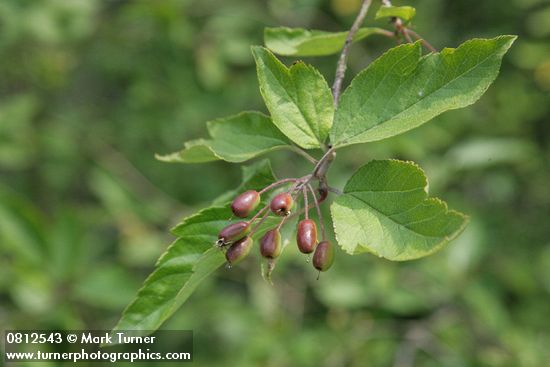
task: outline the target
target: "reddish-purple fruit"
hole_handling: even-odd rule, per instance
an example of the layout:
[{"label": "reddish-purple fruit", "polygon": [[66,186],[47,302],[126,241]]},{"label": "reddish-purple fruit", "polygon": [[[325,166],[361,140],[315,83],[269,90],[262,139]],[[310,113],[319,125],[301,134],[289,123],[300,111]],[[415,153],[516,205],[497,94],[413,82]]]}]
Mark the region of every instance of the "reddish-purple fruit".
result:
[{"label": "reddish-purple fruit", "polygon": [[249,190],[241,194],[234,199],[231,205],[231,208],[234,215],[240,218],[245,218],[257,207],[260,202],[260,195],[257,191],[253,190]]},{"label": "reddish-purple fruit", "polygon": [[314,221],[310,219],[305,219],[299,222],[297,230],[297,244],[300,252],[307,254],[313,252],[317,243],[317,229],[316,225]]},{"label": "reddish-purple fruit", "polygon": [[314,267],[318,270],[323,272],[328,270],[332,266],[334,259],[334,249],[332,243],[328,241],[321,241],[317,246],[314,253],[312,261]]},{"label": "reddish-purple fruit", "polygon": [[293,206],[294,202],[290,194],[285,192],[286,193],[281,193],[275,196],[272,200],[270,204],[270,208],[273,213],[279,216],[288,216]]},{"label": "reddish-purple fruit", "polygon": [[253,244],[253,241],[251,237],[245,237],[232,244],[228,249],[225,254],[226,259],[229,264],[233,265],[241,261],[248,255]]},{"label": "reddish-purple fruit", "polygon": [[246,235],[250,230],[250,226],[249,222],[238,222],[229,225],[225,227],[219,232],[218,239],[218,245],[222,245],[230,243],[240,239],[246,236]]},{"label": "reddish-purple fruit", "polygon": [[262,238],[260,244],[260,252],[263,257],[273,259],[279,256],[281,251],[281,235],[278,229],[274,229],[266,232]]}]

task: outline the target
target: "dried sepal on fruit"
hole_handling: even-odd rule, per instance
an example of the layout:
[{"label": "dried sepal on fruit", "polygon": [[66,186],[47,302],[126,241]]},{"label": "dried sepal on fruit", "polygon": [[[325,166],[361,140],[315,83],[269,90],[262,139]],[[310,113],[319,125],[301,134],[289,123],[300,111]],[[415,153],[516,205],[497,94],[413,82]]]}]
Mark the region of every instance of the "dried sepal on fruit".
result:
[{"label": "dried sepal on fruit", "polygon": [[290,215],[291,210],[294,204],[294,201],[292,197],[288,192],[284,192],[276,195],[271,201],[270,206],[271,211],[275,214],[279,216],[286,216]]},{"label": "dried sepal on fruit", "polygon": [[226,259],[229,265],[233,265],[243,260],[249,253],[252,247],[253,243],[252,237],[246,237],[241,239],[232,244],[227,250],[225,254]]},{"label": "dried sepal on fruit", "polygon": [[229,225],[225,227],[219,232],[218,236],[217,245],[220,246],[226,245],[233,242],[238,240],[246,236],[250,231],[250,222],[238,222]]}]

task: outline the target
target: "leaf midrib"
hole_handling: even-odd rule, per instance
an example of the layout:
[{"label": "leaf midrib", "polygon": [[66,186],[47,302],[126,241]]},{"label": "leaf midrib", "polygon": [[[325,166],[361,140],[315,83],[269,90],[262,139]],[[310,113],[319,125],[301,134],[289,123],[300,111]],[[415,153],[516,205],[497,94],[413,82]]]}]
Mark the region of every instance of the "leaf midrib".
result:
[{"label": "leaf midrib", "polygon": [[[361,110],[365,104],[369,102],[379,89],[384,83],[386,79],[390,74],[390,73],[396,66],[398,64],[405,58],[409,57],[409,52],[394,62],[392,66],[388,70],[388,72],[384,75],[380,81],[369,95],[367,99],[361,107]],[[340,135],[344,135],[350,128],[358,118],[352,118],[350,122],[346,125],[344,129]],[[353,89],[353,83],[350,87],[349,91],[346,90],[342,96],[343,99],[346,93],[351,93]],[[356,136],[355,134],[351,137],[346,139],[341,143],[345,143],[352,138]],[[415,50],[411,49],[411,52]],[[358,134],[362,134],[362,132]],[[366,131],[369,129],[365,130]]]},{"label": "leaf midrib", "polygon": [[[256,140],[260,138],[260,139],[270,141],[268,140],[272,140],[280,143],[276,144],[278,145],[290,145],[289,142],[286,142],[277,138],[268,137],[267,135],[258,135],[246,133],[239,133],[238,135],[242,136],[243,137],[247,137],[252,140]],[[218,138],[214,137],[213,137],[212,141],[214,141]]]},{"label": "leaf midrib", "polygon": [[[300,107],[292,97],[283,86],[275,75],[270,69],[264,62],[265,69],[277,82],[280,88],[292,103],[297,108],[300,113],[300,115],[310,130],[310,132],[306,131],[302,126],[292,123],[291,124],[296,127],[309,138],[313,138],[317,143],[318,141],[310,125],[304,115]],[[281,65],[287,69],[283,72],[289,77],[292,83],[295,90],[295,84],[293,79],[290,74],[289,69],[285,67],[287,66]]]},{"label": "leaf midrib", "polygon": [[[361,135],[366,134],[370,130],[395,119],[400,115],[406,112],[417,104],[425,100],[425,99],[447,87],[449,84],[453,83],[458,79],[469,73],[487,61],[489,58],[494,56],[494,53],[491,54],[475,65],[475,66],[460,74],[439,88],[427,94],[420,99],[413,103],[403,110],[397,114],[388,119],[383,120],[375,125],[368,128],[347,138],[344,143],[349,141]],[[412,77],[414,77],[414,73],[406,80],[408,81]],[[391,98],[395,95],[396,91]]]},{"label": "leaf midrib", "polygon": [[415,231],[407,226],[403,224],[396,221],[392,216],[398,215],[410,210],[414,209],[421,205],[424,202],[422,201],[418,204],[415,206],[401,212],[396,213],[391,216],[384,213],[380,211],[371,205],[367,202],[354,195],[351,195],[352,197],[368,206],[370,208],[377,213],[382,216],[387,218],[397,225],[398,226],[402,227],[411,232],[419,236],[424,237],[438,239],[443,240],[448,236],[435,236],[425,235]]}]

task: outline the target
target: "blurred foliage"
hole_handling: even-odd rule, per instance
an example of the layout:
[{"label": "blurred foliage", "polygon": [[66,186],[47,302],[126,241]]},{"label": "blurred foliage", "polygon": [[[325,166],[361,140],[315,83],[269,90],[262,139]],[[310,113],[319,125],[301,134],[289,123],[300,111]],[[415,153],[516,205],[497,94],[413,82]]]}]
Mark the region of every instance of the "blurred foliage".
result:
[{"label": "blurred foliage", "polygon": [[[110,329],[170,240],[167,228],[239,182],[239,166],[219,162],[190,167],[156,162],[153,154],[174,151],[186,140],[205,135],[205,121],[251,109],[263,110],[249,46],[261,43],[264,26],[293,26],[339,31],[349,27],[360,0],[231,0],[99,1],[77,0],[5,0],[0,3],[0,320],[3,329]],[[394,264],[368,255],[349,257],[339,250],[334,268],[319,280],[291,245],[276,270],[272,287],[261,279],[258,260],[254,257],[238,268],[218,271],[216,279],[209,279],[167,325],[166,329],[194,329],[196,366],[292,366],[546,366],[550,358],[550,108],[550,0],[479,1],[419,0],[395,4],[416,6],[415,29],[437,47],[454,46],[469,38],[518,33],[520,38],[504,62],[501,75],[482,100],[470,108],[446,114],[416,130],[384,142],[343,149],[331,173],[332,184],[341,186],[355,168],[372,158],[391,157],[414,160],[426,169],[433,193],[472,217],[467,231],[443,251],[425,260]],[[393,44],[388,39],[372,38],[353,46],[347,80]],[[278,176],[307,172],[307,162],[289,158],[292,152],[271,153]],[[337,55],[321,59],[309,59],[332,81]],[[372,11],[367,24],[388,27],[386,21],[374,21]]]}]

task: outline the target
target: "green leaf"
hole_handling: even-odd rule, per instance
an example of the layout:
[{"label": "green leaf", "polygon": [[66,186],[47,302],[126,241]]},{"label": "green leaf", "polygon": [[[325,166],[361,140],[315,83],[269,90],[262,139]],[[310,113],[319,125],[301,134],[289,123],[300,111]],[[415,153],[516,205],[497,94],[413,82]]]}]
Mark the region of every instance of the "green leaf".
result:
[{"label": "green leaf", "polygon": [[336,147],[380,140],[405,132],[426,122],[445,111],[468,106],[480,98],[497,76],[503,56],[515,40],[516,36],[502,36],[492,39],[476,39],[466,42],[456,49],[445,49],[439,53],[433,53],[422,57],[420,42],[398,46],[388,51],[355,77],[351,84],[343,94],[336,114],[331,132],[331,141]]},{"label": "green leaf", "polygon": [[403,21],[408,22],[414,17],[416,13],[416,9],[412,7],[408,6],[381,6],[377,12],[375,17],[376,19],[397,17],[402,19]]},{"label": "green leaf", "polygon": [[383,160],[381,161],[372,161],[359,169],[346,184],[343,195],[337,198],[331,207],[331,211],[337,240],[340,246],[347,252],[351,254],[370,252],[390,260],[399,261],[415,259],[429,255],[438,250],[461,232],[467,223],[467,217],[457,211],[449,210],[444,202],[436,198],[429,198],[427,194],[428,182],[423,172],[415,163],[393,160]]},{"label": "green leaf", "polygon": [[184,149],[178,152],[171,153],[166,155],[155,154],[155,158],[161,161],[172,163],[202,163],[214,161],[221,159],[213,151],[210,147],[210,141],[203,139],[197,139],[184,143]]},{"label": "green leaf", "polygon": [[230,162],[242,162],[274,150],[283,149],[295,149],[285,135],[273,125],[269,117],[261,113],[249,111],[228,117],[207,122],[207,126],[211,139],[200,139],[187,142],[184,149],[178,152],[162,156],[157,154],[157,159],[167,162],[188,163],[200,163],[218,160],[224,160]]},{"label": "green leaf", "polygon": [[220,207],[206,209],[186,219],[178,226],[182,232],[186,230],[190,232],[179,238],[172,243],[165,254],[160,258],[153,273],[146,279],[136,298],[126,309],[114,330],[155,330],[183,304],[201,281],[224,263],[224,256],[220,250],[213,248],[217,233],[227,223],[226,219],[230,217],[230,209]]},{"label": "green leaf", "polygon": [[252,50],[256,63],[261,94],[271,115],[274,124],[288,137],[301,147],[307,149],[320,148],[326,140],[331,126],[334,113],[334,109],[331,91],[322,75],[313,67],[302,62],[296,62],[289,69],[284,65],[267,49],[259,46],[254,46]]},{"label": "green leaf", "polygon": [[[141,330],[145,332],[154,331],[184,303],[200,283],[204,279],[225,263],[223,252],[213,246],[221,229],[228,224],[228,220],[232,215],[229,205],[224,205],[205,209],[185,219],[173,229],[173,233],[178,237],[158,260],[154,271],[145,281],[137,296],[126,309],[114,330]],[[244,183],[240,187],[258,190],[271,183],[275,180],[268,162],[264,161],[245,171]],[[274,224],[272,220],[267,220],[254,236],[255,240],[259,237]]]},{"label": "green leaf", "polygon": [[[264,44],[274,53],[285,56],[300,56],[304,57],[317,56],[324,56],[338,53],[343,48],[348,32],[328,32],[316,30],[308,30],[301,28],[276,27],[277,28],[265,28],[264,33]],[[353,38],[353,42],[359,41],[371,35],[384,33],[388,32],[379,28],[360,28]]]}]

